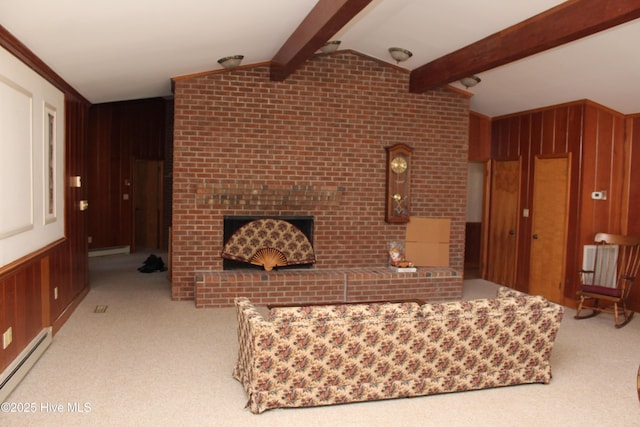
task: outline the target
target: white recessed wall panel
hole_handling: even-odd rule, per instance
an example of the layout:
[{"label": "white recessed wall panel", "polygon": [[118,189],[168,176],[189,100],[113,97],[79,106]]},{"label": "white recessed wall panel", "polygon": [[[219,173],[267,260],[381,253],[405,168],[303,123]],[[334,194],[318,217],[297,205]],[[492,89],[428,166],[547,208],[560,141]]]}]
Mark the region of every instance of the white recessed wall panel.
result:
[{"label": "white recessed wall panel", "polygon": [[0,267],[38,250],[64,237],[64,188],[63,184],[64,162],[64,94],[4,49],[0,48]]},{"label": "white recessed wall panel", "polygon": [[0,154],[0,219],[0,239],[32,229],[33,224],[33,140],[32,133],[33,97],[31,93],[3,76],[0,80]]}]

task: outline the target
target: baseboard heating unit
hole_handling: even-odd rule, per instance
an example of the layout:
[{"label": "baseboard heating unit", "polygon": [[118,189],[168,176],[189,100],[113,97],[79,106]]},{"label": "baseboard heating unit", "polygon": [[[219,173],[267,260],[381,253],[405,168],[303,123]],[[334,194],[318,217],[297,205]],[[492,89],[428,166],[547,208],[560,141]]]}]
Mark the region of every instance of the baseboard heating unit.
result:
[{"label": "baseboard heating unit", "polygon": [[47,327],[40,332],[7,368],[0,375],[0,402],[4,402],[11,392],[20,382],[43,354],[52,341],[52,327]]}]

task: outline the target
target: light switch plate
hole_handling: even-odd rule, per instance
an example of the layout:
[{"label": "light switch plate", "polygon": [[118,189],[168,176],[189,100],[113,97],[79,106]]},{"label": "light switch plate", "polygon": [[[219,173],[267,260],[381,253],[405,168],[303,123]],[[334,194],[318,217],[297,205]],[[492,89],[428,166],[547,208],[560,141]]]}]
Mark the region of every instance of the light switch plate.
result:
[{"label": "light switch plate", "polygon": [[3,349],[6,349],[12,342],[13,337],[12,336],[12,327],[9,327],[3,334]]}]

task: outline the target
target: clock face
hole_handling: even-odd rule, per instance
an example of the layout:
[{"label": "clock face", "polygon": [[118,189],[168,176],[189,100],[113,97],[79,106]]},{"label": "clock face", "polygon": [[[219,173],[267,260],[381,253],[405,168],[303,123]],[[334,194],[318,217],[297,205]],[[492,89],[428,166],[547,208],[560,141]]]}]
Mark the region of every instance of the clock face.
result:
[{"label": "clock face", "polygon": [[411,199],[410,195],[411,165],[412,148],[404,144],[399,143],[385,148],[387,153],[386,162],[386,191],[385,214],[385,221],[392,223],[405,223],[410,221],[410,207]]},{"label": "clock face", "polygon": [[391,160],[391,169],[394,173],[399,174],[403,173],[407,168],[407,162],[405,158],[400,156],[397,156]]}]

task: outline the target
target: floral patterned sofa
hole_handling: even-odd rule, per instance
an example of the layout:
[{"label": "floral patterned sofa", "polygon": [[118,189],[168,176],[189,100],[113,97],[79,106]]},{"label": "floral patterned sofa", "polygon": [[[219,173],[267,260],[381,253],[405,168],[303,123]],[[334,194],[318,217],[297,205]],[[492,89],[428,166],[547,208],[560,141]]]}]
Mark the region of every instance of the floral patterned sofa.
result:
[{"label": "floral patterned sofa", "polygon": [[562,306],[552,303],[540,296],[531,296],[501,287],[495,298],[434,304],[400,303],[377,303],[271,308],[268,320],[244,297],[235,299],[238,321],[239,356],[233,374],[242,384],[249,397],[248,407],[254,414],[273,408],[314,406],[434,394],[529,383],[548,383],[551,378],[550,355],[564,311]]}]

